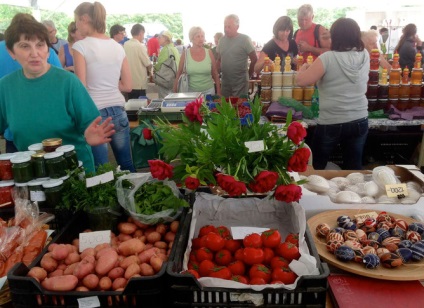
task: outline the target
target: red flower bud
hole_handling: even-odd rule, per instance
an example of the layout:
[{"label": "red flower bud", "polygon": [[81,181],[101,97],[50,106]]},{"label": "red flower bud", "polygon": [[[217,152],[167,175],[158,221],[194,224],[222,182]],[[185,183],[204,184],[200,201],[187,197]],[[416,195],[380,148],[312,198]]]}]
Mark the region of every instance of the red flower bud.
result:
[{"label": "red flower bud", "polygon": [[290,184],[288,185],[281,185],[276,188],[275,193],[275,199],[281,201],[287,202],[287,203],[299,201],[302,195],[301,188],[300,186],[294,184]]},{"label": "red flower bud", "polygon": [[249,189],[254,192],[259,193],[265,193],[273,189],[277,182],[278,178],[278,173],[276,172],[266,171],[262,171],[255,177],[254,182],[250,183],[249,185]]},{"label": "red flower bud", "polygon": [[186,105],[185,112],[185,114],[187,117],[191,122],[197,121],[200,123],[204,122],[202,116],[200,112],[202,104],[202,100],[200,99],[196,99],[196,100]]},{"label": "red flower bud", "polygon": [[291,172],[293,171],[296,172],[302,172],[306,171],[309,158],[311,153],[309,149],[307,148],[300,148],[298,149],[297,149],[289,160],[287,170]]},{"label": "red flower bud", "polygon": [[297,122],[292,122],[289,126],[287,131],[287,135],[289,139],[293,141],[293,143],[297,145],[305,138],[307,134],[306,130],[301,123]]},{"label": "red flower bud", "polygon": [[148,160],[149,165],[150,167],[150,171],[153,177],[158,179],[160,180],[164,180],[168,178],[172,178],[173,174],[173,169],[174,167],[166,163],[161,160]]},{"label": "red flower bud", "polygon": [[200,183],[199,179],[190,176],[185,179],[185,185],[188,189],[195,190],[199,187]]}]

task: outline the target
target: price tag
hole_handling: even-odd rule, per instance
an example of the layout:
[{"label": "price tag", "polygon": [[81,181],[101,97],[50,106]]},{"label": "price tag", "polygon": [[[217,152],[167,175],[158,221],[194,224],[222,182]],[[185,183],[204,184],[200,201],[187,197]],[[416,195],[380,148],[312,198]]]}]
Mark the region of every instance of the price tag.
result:
[{"label": "price tag", "polygon": [[378,216],[379,215],[375,212],[366,212],[368,213],[363,213],[354,215],[357,225],[359,225],[363,224],[365,220],[369,218],[374,218],[375,220]]},{"label": "price tag", "polygon": [[408,191],[405,183],[401,183],[397,184],[393,184],[385,185],[386,191],[388,197],[396,197],[400,199],[406,197],[404,196],[408,196]]},{"label": "price tag", "polygon": [[260,152],[264,151],[265,147],[264,141],[263,140],[260,140],[256,141],[249,141],[245,142],[245,146],[249,149],[248,150],[249,153]]},{"label": "price tag", "polygon": [[231,227],[231,231],[233,239],[245,239],[243,238],[250,234],[255,233],[261,234],[263,232],[269,230],[269,228],[249,227]]},{"label": "price tag", "polygon": [[111,171],[100,175],[89,178],[86,179],[86,188],[96,186],[100,184],[106,183],[111,181],[115,179],[114,178],[113,171]]},{"label": "price tag", "polygon": [[84,249],[89,248],[93,248],[100,244],[106,243],[110,244],[111,240],[111,232],[110,230],[106,230],[104,231],[100,231],[81,233],[79,235],[79,250],[81,253]]},{"label": "price tag", "polygon": [[101,307],[100,301],[99,300],[97,296],[93,296],[89,297],[81,298],[77,299],[79,308],[88,308]]}]

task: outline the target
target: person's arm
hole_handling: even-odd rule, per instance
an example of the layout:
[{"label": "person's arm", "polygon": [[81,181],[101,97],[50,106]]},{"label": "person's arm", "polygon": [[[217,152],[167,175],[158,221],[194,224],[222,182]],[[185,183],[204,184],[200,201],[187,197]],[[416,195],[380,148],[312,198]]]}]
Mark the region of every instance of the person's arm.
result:
[{"label": "person's arm", "polygon": [[119,90],[122,92],[128,92],[128,93],[132,91],[132,80],[131,73],[127,58],[125,57],[122,63],[121,70],[121,77],[119,81]]},{"label": "person's arm", "polygon": [[254,70],[255,65],[258,59],[255,50],[252,50],[254,51],[250,52],[248,56],[249,56],[251,63],[250,61],[249,72],[249,79],[253,76]]},{"label": "person's arm", "polygon": [[215,83],[216,87],[216,93],[217,95],[221,95],[221,86],[220,79],[217,67],[217,64],[213,53],[210,49],[209,51],[208,49],[211,60],[211,69],[212,77]]},{"label": "person's arm", "polygon": [[[179,92],[178,91],[178,81],[180,76],[181,76],[184,66],[186,53],[183,53],[181,56],[181,57],[178,68],[175,81],[174,80],[173,91],[175,93]],[[188,50],[187,52],[189,52]]]},{"label": "person's arm", "polygon": [[385,69],[387,69],[387,72],[391,72],[390,71],[392,67],[388,61],[384,58],[383,54],[380,54],[379,58],[380,62],[380,66]]},{"label": "person's arm", "polygon": [[261,51],[260,54],[259,58],[256,63],[254,67],[254,71],[258,76],[263,68],[264,64],[264,60],[267,55],[266,56],[265,52]]},{"label": "person's arm", "polygon": [[87,86],[86,79],[86,62],[84,56],[78,51],[74,49],[73,52],[74,66],[74,70],[75,74],[80,80],[85,87]]},{"label": "person's arm", "polygon": [[308,63],[303,64],[299,71],[296,75],[296,84],[301,87],[310,85],[315,83],[320,79],[321,79],[324,74],[324,67],[322,62],[320,58],[317,58],[311,65],[307,64]]},{"label": "person's arm", "polygon": [[58,56],[61,64],[64,69],[65,67],[65,55],[64,46],[61,46],[59,50]]}]

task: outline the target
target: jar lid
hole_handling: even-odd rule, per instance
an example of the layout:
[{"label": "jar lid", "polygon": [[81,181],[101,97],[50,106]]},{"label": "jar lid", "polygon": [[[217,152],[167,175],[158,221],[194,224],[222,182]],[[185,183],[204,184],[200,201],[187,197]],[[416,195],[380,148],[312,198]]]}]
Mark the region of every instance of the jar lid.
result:
[{"label": "jar lid", "polygon": [[422,87],[422,84],[412,84],[412,87]]},{"label": "jar lid", "polygon": [[63,156],[63,152],[55,151],[56,152],[51,152],[44,154],[44,157],[46,160],[56,158],[62,156]]},{"label": "jar lid", "polygon": [[272,73],[269,71],[262,71],[261,74],[268,75]]},{"label": "jar lid", "polygon": [[295,72],[291,71],[284,71],[283,74],[286,75],[291,75]]},{"label": "jar lid", "polygon": [[272,88],[270,87],[262,87],[261,90],[269,90]]},{"label": "jar lid", "polygon": [[280,75],[283,73],[279,71],[275,71],[271,73],[274,75],[276,74]]},{"label": "jar lid", "polygon": [[21,151],[16,154],[22,154],[20,153],[27,154],[30,156],[36,153],[36,151],[30,150],[26,151]]},{"label": "jar lid", "polygon": [[27,162],[31,160],[31,156],[26,153],[21,153],[17,154],[11,158],[11,162],[14,163],[22,163]]},{"label": "jar lid", "polygon": [[411,101],[415,101],[420,100],[420,98],[410,98]]},{"label": "jar lid", "polygon": [[27,187],[28,186],[28,182],[24,182],[26,183],[15,183],[15,186],[18,187]]},{"label": "jar lid", "polygon": [[59,186],[63,184],[63,180],[59,179],[52,179],[48,180],[42,183],[42,186],[45,188],[50,188]]},{"label": "jar lid", "polygon": [[65,152],[63,153],[69,152],[75,150],[75,146],[73,145],[65,145],[58,147],[56,150],[56,152]]},{"label": "jar lid", "polygon": [[41,178],[37,179],[34,179],[28,182],[27,185],[30,186],[36,186],[43,185],[41,184],[45,182],[50,178]]},{"label": "jar lid", "polygon": [[0,160],[9,160],[17,154],[15,153],[3,153],[5,154],[0,154]]},{"label": "jar lid", "polygon": [[47,138],[49,139],[45,139],[42,141],[42,145],[45,146],[60,146],[62,143],[62,139],[60,138]]},{"label": "jar lid", "polygon": [[8,180],[6,181],[0,181],[0,187],[6,187],[13,186],[15,184],[13,180]]},{"label": "jar lid", "polygon": [[41,143],[35,143],[37,144],[33,144],[29,146],[28,145],[28,150],[34,151],[38,151],[43,150],[43,144]]},{"label": "jar lid", "polygon": [[378,99],[379,102],[386,102],[389,100],[387,99]]},{"label": "jar lid", "polygon": [[44,158],[44,155],[47,153],[43,151],[44,152],[38,152],[34,154],[31,155],[32,158]]}]

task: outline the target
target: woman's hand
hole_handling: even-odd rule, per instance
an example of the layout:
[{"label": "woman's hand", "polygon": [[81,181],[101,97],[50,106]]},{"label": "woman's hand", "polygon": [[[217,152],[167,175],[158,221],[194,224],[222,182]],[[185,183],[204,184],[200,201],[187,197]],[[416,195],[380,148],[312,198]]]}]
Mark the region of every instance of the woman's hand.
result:
[{"label": "woman's hand", "polygon": [[92,146],[100,145],[111,141],[111,137],[115,132],[114,128],[114,124],[110,123],[113,118],[109,117],[101,124],[100,123],[103,117],[99,116],[88,126],[84,133],[85,138],[87,143]]}]

